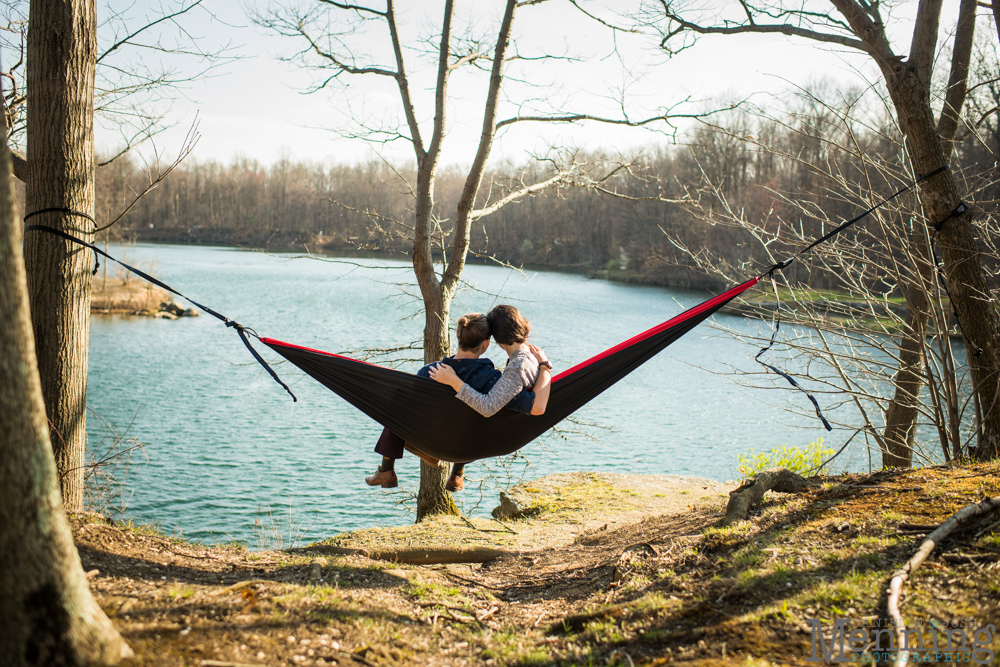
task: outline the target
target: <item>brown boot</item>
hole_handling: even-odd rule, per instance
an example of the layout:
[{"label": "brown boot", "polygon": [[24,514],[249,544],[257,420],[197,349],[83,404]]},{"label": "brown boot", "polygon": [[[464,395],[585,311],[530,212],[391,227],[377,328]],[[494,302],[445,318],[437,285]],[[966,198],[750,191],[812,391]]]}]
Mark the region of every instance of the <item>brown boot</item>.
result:
[{"label": "brown boot", "polygon": [[404,443],[404,449],[419,457],[423,461],[434,468],[440,464],[440,460],[430,456],[417,449],[408,443]]},{"label": "brown boot", "polygon": [[365,478],[366,483],[370,486],[380,486],[383,488],[393,488],[398,486],[398,479],[395,470],[390,470],[388,471],[375,471],[377,472]]},{"label": "brown boot", "polygon": [[448,479],[445,486],[446,490],[452,492],[456,492],[464,490],[464,482],[462,476],[455,475],[451,475]]}]

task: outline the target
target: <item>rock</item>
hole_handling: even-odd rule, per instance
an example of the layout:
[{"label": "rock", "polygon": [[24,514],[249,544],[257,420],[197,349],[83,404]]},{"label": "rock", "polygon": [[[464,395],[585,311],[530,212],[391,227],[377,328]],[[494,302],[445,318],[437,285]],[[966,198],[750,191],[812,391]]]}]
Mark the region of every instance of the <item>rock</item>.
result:
[{"label": "rock", "polygon": [[[550,475],[518,484],[500,493],[500,504],[492,512],[493,517],[500,520],[534,517],[547,512],[570,511],[587,511],[608,503],[614,504],[620,513],[632,512],[638,520],[643,515],[660,514],[672,511],[682,511],[693,502],[724,496],[728,488],[715,481],[694,477],[667,475],[640,475],[612,473],[567,472]],[[594,516],[591,529],[609,526],[598,516]]]},{"label": "rock", "polygon": [[179,317],[198,317],[201,313],[194,308],[185,308],[176,301],[165,301],[160,303],[159,310],[154,316],[165,319],[176,319]]},{"label": "rock", "polygon": [[537,510],[533,512],[531,506],[531,500],[523,490],[515,487],[506,491],[501,491],[500,496],[500,505],[496,507],[492,510],[492,516],[497,519],[501,520],[505,520],[525,518],[531,514],[537,513]]},{"label": "rock", "polygon": [[185,307],[174,301],[165,301],[160,303],[160,311],[170,313],[176,316],[182,316],[185,311]]}]

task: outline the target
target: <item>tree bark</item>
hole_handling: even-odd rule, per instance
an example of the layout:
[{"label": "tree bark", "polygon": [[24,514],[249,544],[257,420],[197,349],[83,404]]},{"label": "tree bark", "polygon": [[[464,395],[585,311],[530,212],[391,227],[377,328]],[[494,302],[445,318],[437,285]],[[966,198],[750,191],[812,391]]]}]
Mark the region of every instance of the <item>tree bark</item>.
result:
[{"label": "tree bark", "polygon": [[[446,0],[439,46],[438,69],[435,96],[435,114],[431,139],[426,152],[419,138],[419,128],[409,106],[407,116],[413,138],[418,166],[412,263],[423,300],[425,317],[424,338],[424,361],[429,364],[450,354],[450,307],[455,291],[442,284],[435,271],[433,256],[433,210],[436,175],[442,144],[446,130],[447,86],[450,73],[450,40],[454,9],[453,0]],[[421,479],[417,502],[417,522],[431,514],[459,514],[458,509],[445,487],[448,471],[444,465],[430,466],[421,461]],[[388,16],[397,60],[397,70],[404,77],[399,81],[401,96],[405,106],[409,101],[408,83],[405,79],[402,56],[390,3]]]},{"label": "tree bark", "polygon": [[4,664],[19,667],[23,665],[111,665],[133,654],[92,597],[63,510],[35,356],[19,227],[15,218],[9,159],[5,145],[0,146],[0,317],[4,323],[0,330],[0,455],[0,592],[0,651]]},{"label": "tree bark", "polygon": [[[29,222],[58,228],[90,242],[93,237],[94,195],[94,78],[97,52],[95,0],[33,0],[30,4],[27,65],[29,117],[27,127],[28,158],[25,203],[26,216],[45,209],[68,209],[76,214],[55,211],[34,215]],[[63,500],[67,509],[83,508],[83,471],[86,442],[86,400],[92,255],[90,251],[46,233],[34,231],[25,238],[24,250],[36,354]]]},{"label": "tree bark", "polygon": [[905,320],[905,333],[901,336],[899,348],[899,367],[893,379],[894,395],[886,411],[883,437],[886,449],[882,453],[882,467],[911,467],[920,393],[923,386],[923,365],[929,302],[927,296],[927,283],[917,284],[926,271],[921,270],[916,281],[907,288],[907,310]]},{"label": "tree bark", "polygon": [[[895,395],[886,412],[884,438],[887,450],[883,452],[883,467],[911,467],[920,393],[924,382],[922,370],[931,292],[934,279],[934,270],[925,232],[921,231],[912,235],[916,275],[907,288],[907,308],[905,333],[901,337],[899,349],[899,368],[894,379]],[[962,111],[967,93],[967,83],[975,30],[976,0],[962,0],[953,49],[949,80],[944,102],[938,121],[937,131],[941,138],[945,161],[950,161]]]}]

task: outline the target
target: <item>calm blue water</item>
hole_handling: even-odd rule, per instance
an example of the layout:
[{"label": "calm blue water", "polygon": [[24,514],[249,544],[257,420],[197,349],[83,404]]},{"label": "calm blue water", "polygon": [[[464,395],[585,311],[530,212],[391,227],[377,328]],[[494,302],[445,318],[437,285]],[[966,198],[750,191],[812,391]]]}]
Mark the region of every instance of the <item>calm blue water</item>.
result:
[{"label": "calm blue water", "polygon": [[[252,359],[234,332],[205,314],[175,321],[109,316],[92,317],[88,404],[94,412],[146,445],[141,463],[130,472],[128,515],[193,539],[254,541],[254,521],[271,519],[308,541],[361,527],[411,523],[410,504],[419,482],[419,467],[407,457],[397,467],[402,487],[391,492],[369,489],[362,480],[380,461],[372,450],[381,427],[287,363],[273,365],[300,399],[296,404]],[[794,415],[760,401],[783,403],[787,395],[747,389],[705,369],[722,370],[732,364],[751,369],[755,349],[702,325],[576,414],[593,428],[568,425],[521,450],[526,459],[470,465],[467,479],[489,478],[481,491],[474,487],[456,496],[465,512],[486,515],[497,503],[497,489],[520,478],[572,470],[697,475],[723,481],[736,477],[736,457],[752,448],[759,452],[780,444],[803,445],[825,435],[827,444],[839,446],[838,437],[825,434],[817,420]],[[405,262],[378,260],[317,260],[217,248],[151,245],[128,248],[128,257],[187,295],[266,336],[333,352],[408,345],[421,339],[421,320],[412,271]],[[465,275],[470,287],[457,298],[451,314],[488,310],[497,297],[518,306],[532,322],[535,342],[544,347],[559,371],[705,300],[706,293],[619,284],[559,273],[520,273],[496,267],[469,266]],[[720,314],[718,323],[742,330],[765,330],[766,324]],[[839,466],[867,467],[867,454],[860,449]],[[92,443],[105,437],[98,419],[87,421]],[[504,354],[492,347],[490,353],[499,366]],[[805,405],[805,397],[794,393],[786,398]],[[262,345],[257,346],[267,359],[276,357]]]}]

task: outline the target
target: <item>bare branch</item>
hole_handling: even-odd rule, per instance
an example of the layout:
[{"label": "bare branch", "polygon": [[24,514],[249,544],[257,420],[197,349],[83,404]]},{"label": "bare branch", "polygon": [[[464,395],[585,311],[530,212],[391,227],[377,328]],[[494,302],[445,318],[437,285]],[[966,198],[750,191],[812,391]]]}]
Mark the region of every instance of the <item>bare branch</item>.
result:
[{"label": "bare branch", "polygon": [[172,20],[186,13],[201,4],[204,0],[194,0],[192,3],[171,14],[167,14],[145,25],[120,39],[98,56],[96,61],[99,65],[104,58],[124,45],[127,44],[140,34],[149,30],[161,23]]},{"label": "bare branch", "polygon": [[[128,213],[143,197],[161,184],[173,170],[181,164],[193,151],[200,137],[197,131],[198,123],[197,118],[193,123],[186,136],[176,159],[164,170],[157,172],[156,176],[150,179],[148,185],[139,193],[133,199],[115,219],[106,224],[95,229],[94,233],[106,230],[113,226],[123,219]],[[115,158],[104,163],[105,164],[112,162]]]},{"label": "bare branch", "polygon": [[509,193],[485,207],[471,211],[469,215],[470,221],[474,221],[494,213],[507,204],[527,196],[533,195],[546,189],[557,183],[564,181],[569,172],[559,172],[548,179],[524,187]]}]

